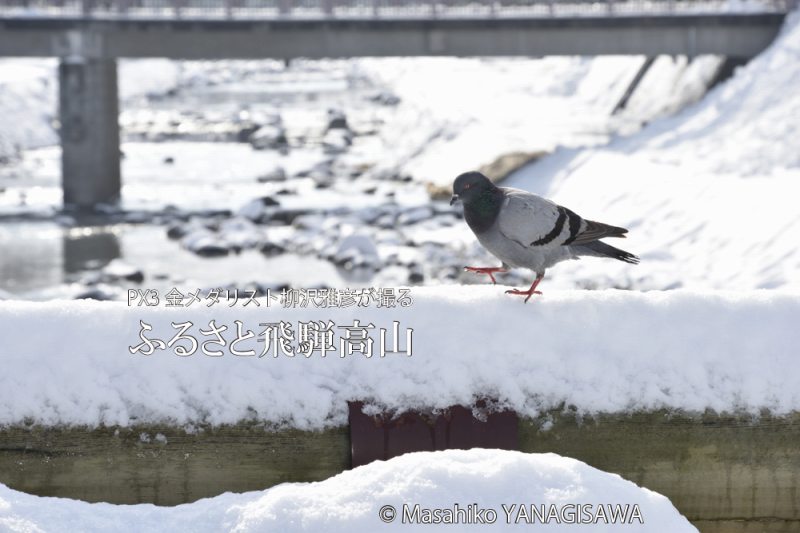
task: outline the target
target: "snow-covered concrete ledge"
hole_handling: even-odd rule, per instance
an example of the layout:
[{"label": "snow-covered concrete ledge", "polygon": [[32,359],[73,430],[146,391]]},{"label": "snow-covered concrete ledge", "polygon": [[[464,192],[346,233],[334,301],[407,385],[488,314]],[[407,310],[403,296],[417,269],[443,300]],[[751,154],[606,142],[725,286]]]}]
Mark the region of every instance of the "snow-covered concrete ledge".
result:
[{"label": "snow-covered concrete ledge", "polygon": [[[260,308],[196,303],[188,308],[130,307],[123,303],[85,302],[0,302],[0,424],[87,425],[132,425],[140,423],[223,424],[254,420],[306,429],[346,425],[347,400],[365,400],[388,410],[443,408],[455,404],[470,405],[477,398],[492,398],[523,415],[535,417],[543,411],[566,404],[586,413],[665,409],[758,412],[765,409],[779,415],[800,409],[800,327],[800,293],[768,291],[736,293],[710,292],[552,291],[526,305],[497,286],[448,287],[411,289],[412,306],[387,308],[368,307],[283,309],[274,302]],[[297,334],[300,322],[333,320],[337,349],[343,326],[374,324],[375,356],[329,354],[308,356],[235,356],[230,351],[237,320],[258,335],[262,323],[290,323]],[[171,323],[193,322],[189,332],[201,342],[213,338],[197,333],[212,322],[229,327],[223,334],[228,343],[218,358],[198,352],[185,358],[175,354],[174,346],[147,356],[129,350],[140,343],[140,321],[152,326],[146,337],[168,341],[179,331]],[[378,355],[379,328],[388,329],[390,342],[395,320],[401,334],[412,328],[412,355]],[[252,338],[237,345],[238,350],[264,348]]]}]

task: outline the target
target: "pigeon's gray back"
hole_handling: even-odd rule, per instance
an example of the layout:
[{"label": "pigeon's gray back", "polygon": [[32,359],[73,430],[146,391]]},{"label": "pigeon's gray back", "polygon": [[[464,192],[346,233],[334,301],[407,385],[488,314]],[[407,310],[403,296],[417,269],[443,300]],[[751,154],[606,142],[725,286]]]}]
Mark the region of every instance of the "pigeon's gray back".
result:
[{"label": "pigeon's gray back", "polygon": [[565,239],[569,237],[569,226],[563,219],[562,212],[555,203],[526,191],[510,188],[501,188],[505,198],[494,225],[482,234],[477,236],[483,246],[507,265],[520,268],[528,268],[540,273],[559,261],[571,258],[572,254],[568,246],[561,246]]},{"label": "pigeon's gray back", "polygon": [[560,213],[556,204],[551,201],[526,191],[510,188],[502,188],[505,198],[498,219],[499,229],[509,238],[518,242],[524,246],[528,246],[532,243],[543,239],[553,232]]}]

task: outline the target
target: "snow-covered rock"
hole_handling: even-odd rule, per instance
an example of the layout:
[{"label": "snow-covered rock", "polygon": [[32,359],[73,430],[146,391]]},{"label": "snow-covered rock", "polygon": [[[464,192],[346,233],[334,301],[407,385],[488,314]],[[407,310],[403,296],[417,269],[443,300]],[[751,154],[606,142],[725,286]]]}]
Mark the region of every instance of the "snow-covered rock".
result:
[{"label": "snow-covered rock", "polygon": [[293,227],[299,230],[307,230],[316,232],[320,230],[326,220],[325,216],[318,214],[307,214],[296,217],[292,222]]},{"label": "snow-covered rock", "polygon": [[282,148],[286,147],[288,143],[285,130],[281,125],[263,125],[249,136],[249,143],[257,150],[274,149]]},{"label": "snow-covered rock", "polygon": [[102,273],[103,277],[111,281],[122,280],[140,283],[145,280],[142,270],[126,263],[120,259],[115,259],[103,268]]},{"label": "snow-covered rock", "polygon": [[269,257],[274,257],[282,254],[286,252],[286,248],[281,244],[273,242],[265,242],[260,245],[260,251],[264,256]]},{"label": "snow-covered rock", "polygon": [[340,129],[331,129],[323,136],[322,143],[324,149],[327,154],[339,154],[344,152],[353,144],[353,135],[348,129]]},{"label": "snow-covered rock", "polygon": [[232,249],[217,232],[205,227],[199,227],[189,232],[182,238],[181,243],[186,249],[198,255],[205,257],[216,257],[228,255]]},{"label": "snow-covered rock", "polygon": [[252,221],[260,221],[268,217],[280,206],[280,202],[269,196],[254,199],[248,202],[237,211],[237,216],[244,217]]},{"label": "snow-covered rock", "polygon": [[327,125],[326,130],[342,129],[347,130],[349,129],[347,118],[345,114],[342,110],[338,109],[329,109],[327,113]]},{"label": "snow-covered rock", "polygon": [[222,238],[226,242],[237,249],[245,249],[255,247],[262,241],[263,237],[262,230],[247,218],[239,217],[235,217],[222,221],[219,225],[219,232]]},{"label": "snow-covered rock", "polygon": [[377,248],[371,237],[362,233],[357,233],[348,236],[341,240],[332,259],[338,265],[352,267],[377,267],[380,261]]},{"label": "snow-covered rock", "polygon": [[399,104],[401,100],[398,96],[388,91],[382,91],[370,97],[370,101],[386,106],[395,106]]},{"label": "snow-covered rock", "polygon": [[263,174],[257,177],[257,181],[263,183],[278,182],[287,180],[287,174],[283,167],[278,166]]},{"label": "snow-covered rock", "polygon": [[398,225],[411,225],[429,219],[434,216],[434,211],[432,207],[428,206],[421,206],[405,210],[398,215],[397,222]]}]

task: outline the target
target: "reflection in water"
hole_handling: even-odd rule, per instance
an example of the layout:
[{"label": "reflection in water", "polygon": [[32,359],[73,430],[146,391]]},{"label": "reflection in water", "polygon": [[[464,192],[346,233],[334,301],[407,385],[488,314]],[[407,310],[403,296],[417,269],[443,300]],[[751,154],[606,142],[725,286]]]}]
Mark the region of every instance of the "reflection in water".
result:
[{"label": "reflection in water", "polygon": [[[184,249],[179,243],[167,239],[165,228],[157,225],[100,225],[65,228],[52,221],[18,222],[0,223],[0,292],[5,291],[15,296],[34,300],[61,297],[71,298],[82,287],[102,279],[125,291],[130,286],[168,291],[172,287],[193,289],[237,285],[242,287],[253,283],[269,286],[288,285],[305,288],[328,286],[342,279],[352,286],[363,286],[375,273],[371,271],[340,271],[329,262],[317,258],[287,254],[267,258],[254,249],[218,258],[202,258]],[[96,274],[116,258],[142,272],[145,281],[140,285],[122,280],[110,281]],[[68,290],[68,284],[77,284]]]},{"label": "reflection in water", "polygon": [[[71,230],[65,230],[63,234],[63,274],[75,274],[90,270],[104,267],[114,259],[121,257],[121,253],[119,241],[115,233],[111,231],[94,228],[75,228]],[[70,281],[69,276],[63,281]]]},{"label": "reflection in water", "polygon": [[0,288],[13,294],[19,294],[44,287],[58,285],[63,281],[62,228],[52,223],[10,223],[0,225]]}]

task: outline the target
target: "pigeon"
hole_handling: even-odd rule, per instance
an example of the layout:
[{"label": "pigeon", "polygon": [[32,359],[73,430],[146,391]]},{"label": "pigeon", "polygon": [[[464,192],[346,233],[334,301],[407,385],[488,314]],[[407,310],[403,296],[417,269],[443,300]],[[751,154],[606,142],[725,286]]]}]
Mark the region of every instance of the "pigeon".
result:
[{"label": "pigeon", "polygon": [[493,283],[497,283],[493,274],[506,272],[511,268],[526,268],[535,272],[536,278],[527,291],[514,289],[505,292],[509,294],[525,296],[525,304],[535,294],[542,294],[537,289],[547,269],[562,261],[587,256],[612,258],[631,264],[639,264],[639,257],[605,243],[599,240],[608,237],[626,238],[627,229],[584,219],[572,211],[527,191],[506,187],[498,187],[480,172],[466,172],[456,178],[453,185],[453,195],[450,206],[460,200],[464,207],[464,218],[482,246],[503,262],[501,267],[464,267],[467,271],[488,275]]}]

